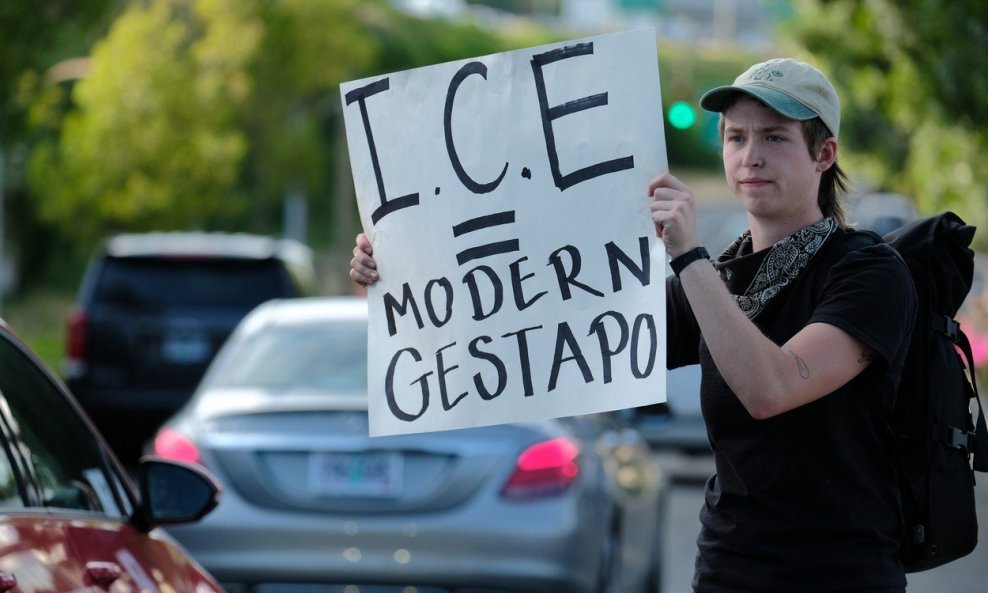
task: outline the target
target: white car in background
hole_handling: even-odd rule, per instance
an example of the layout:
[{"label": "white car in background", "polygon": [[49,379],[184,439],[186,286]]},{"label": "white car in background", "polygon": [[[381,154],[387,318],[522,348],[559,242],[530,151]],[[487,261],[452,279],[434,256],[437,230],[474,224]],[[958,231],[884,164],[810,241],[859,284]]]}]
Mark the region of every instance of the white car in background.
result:
[{"label": "white car in background", "polygon": [[646,445],[618,413],[420,434],[369,438],[367,410],[367,305],[365,299],[342,297],[272,301],[258,307],[243,320],[216,357],[190,402],[159,430],[153,446],[155,455],[203,464],[225,485],[225,497],[202,523],[168,530],[232,593],[316,593],[341,591],[602,593],[658,590],[660,524],[663,483]]}]

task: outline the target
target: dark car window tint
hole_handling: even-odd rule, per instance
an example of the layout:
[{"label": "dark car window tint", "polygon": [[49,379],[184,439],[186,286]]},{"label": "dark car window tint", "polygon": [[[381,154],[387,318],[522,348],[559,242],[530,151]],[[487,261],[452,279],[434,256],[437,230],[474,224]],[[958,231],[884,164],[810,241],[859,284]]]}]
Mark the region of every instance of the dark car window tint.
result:
[{"label": "dark car window tint", "polygon": [[19,442],[18,449],[29,458],[36,472],[37,486],[45,506],[100,512],[115,517],[123,516],[118,503],[119,485],[112,474],[106,470],[103,456],[98,442],[55,385],[20,351],[7,340],[0,340],[0,390],[11,415],[11,431]]},{"label": "dark car window tint", "polygon": [[250,308],[267,300],[285,295],[286,273],[272,260],[255,260],[175,258],[108,258],[97,285],[95,301],[139,308],[153,308],[167,306],[210,306]]},{"label": "dark car window tint", "polygon": [[[16,477],[10,455],[9,444],[1,434],[0,436],[5,441],[0,444],[0,508],[7,509],[24,507],[23,500],[20,494]],[[2,399],[2,394],[0,394],[0,399]]]},{"label": "dark car window tint", "polygon": [[365,392],[367,387],[367,334],[366,323],[347,322],[333,324],[294,326],[289,325],[269,327],[255,334],[240,344],[237,352],[226,358],[238,360],[237,364],[222,366],[212,384],[230,387],[251,387],[270,388],[289,387],[339,391]]}]

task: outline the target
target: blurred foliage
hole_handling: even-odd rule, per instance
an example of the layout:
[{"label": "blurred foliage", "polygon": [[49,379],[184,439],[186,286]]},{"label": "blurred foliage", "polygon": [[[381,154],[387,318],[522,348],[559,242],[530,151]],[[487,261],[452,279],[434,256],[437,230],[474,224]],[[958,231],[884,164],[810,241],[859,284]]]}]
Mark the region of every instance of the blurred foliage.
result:
[{"label": "blurred foliage", "polygon": [[470,0],[470,4],[487,6],[491,8],[509,13],[520,14],[531,14],[558,15],[562,9],[562,0]]},{"label": "blurred foliage", "polygon": [[713,87],[729,83],[753,63],[764,60],[767,56],[759,55],[733,47],[719,46],[698,47],[694,45],[661,43],[658,52],[663,105],[666,110],[675,102],[683,101],[695,108],[697,119],[694,125],[684,130],[673,128],[666,117],[664,128],[670,169],[703,169],[720,171],[722,166],[720,138],[717,129],[718,115],[699,109],[699,99],[703,93]]},{"label": "blurred foliage", "polygon": [[[114,231],[181,228],[279,233],[286,194],[309,197],[310,240],[317,248],[338,240],[343,216],[356,228],[355,208],[339,208],[340,202],[352,199],[341,131],[339,84],[346,80],[557,41],[571,35],[513,18],[495,32],[464,21],[419,18],[396,12],[386,0],[45,0],[42,9],[30,2],[0,2],[0,145],[8,164],[6,200],[8,244],[16,247],[26,282],[59,277],[72,286],[77,279],[65,271],[82,261],[96,240]],[[842,144],[846,169],[859,175],[858,187],[902,192],[915,198],[924,213],[952,208],[972,223],[988,228],[988,169],[978,161],[988,150],[988,4],[977,0],[796,0],[786,29],[832,76],[845,102]],[[737,50],[665,43],[658,49],[664,106],[680,100],[696,106],[703,90],[731,80],[748,65],[765,57]],[[671,169],[720,169],[716,116],[698,110],[698,122],[687,130],[665,127]],[[556,6],[547,3],[484,2],[497,8]],[[988,233],[977,238],[985,247]]]},{"label": "blurred foliage", "polygon": [[[50,122],[60,132],[34,150],[29,169],[30,186],[42,197],[41,215],[74,242],[86,243],[112,231],[189,228],[264,230],[290,182],[313,192],[322,189],[328,149],[320,127],[338,83],[372,61],[373,47],[354,22],[358,1],[286,0],[275,3],[253,0],[151,0],[131,4],[92,51],[90,72],[72,89],[73,107],[61,121]],[[50,123],[38,117],[39,126]]]},{"label": "blurred foliage", "polygon": [[[35,130],[48,131],[33,149],[28,169],[31,190],[40,198],[40,216],[67,245],[85,248],[111,232],[194,228],[279,233],[283,201],[289,192],[316,199],[333,193],[341,121],[339,83],[359,77],[501,51],[548,39],[535,28],[493,33],[465,23],[415,18],[393,11],[387,3],[346,0],[148,0],[131,3],[91,51],[91,65],[86,76],[69,87],[51,85],[34,95],[31,112]],[[312,199],[310,211],[314,243],[326,243],[334,211],[332,200]]]},{"label": "blurred foliage", "polygon": [[[29,112],[60,112],[68,101],[67,93],[57,83],[85,69],[85,61],[77,58],[86,55],[94,41],[104,34],[122,0],[46,0],[42,3],[9,0],[0,2],[0,133],[0,151],[5,170],[1,172],[4,218],[4,255],[13,257],[21,270],[37,270],[47,266],[54,250],[53,229],[39,219],[36,199],[27,188],[23,170],[29,149],[37,140],[38,133],[28,122]],[[30,274],[28,279],[33,281],[38,275]]]},{"label": "blurred foliage", "polygon": [[[284,200],[289,193],[309,198],[309,241],[317,248],[329,245],[358,226],[354,207],[339,207],[353,197],[342,144],[339,84],[348,80],[557,41],[571,36],[522,19],[508,19],[496,30],[457,20],[419,18],[395,11],[387,0],[93,0],[84,12],[72,2],[50,2],[51,12],[0,7],[6,31],[39,31],[37,38],[5,37],[1,47],[21,48],[26,57],[9,71],[0,71],[0,81],[16,98],[14,112],[24,124],[18,137],[20,159],[10,167],[22,179],[8,204],[12,241],[18,245],[25,282],[50,282],[53,276],[72,287],[79,278],[66,270],[79,269],[96,241],[113,232],[194,228],[280,234]],[[751,56],[670,46],[660,49],[664,101],[686,100],[695,105],[702,89],[730,79],[745,66]],[[690,130],[666,129],[671,167],[719,167],[719,146],[709,117]],[[69,39],[41,50],[37,40]],[[52,78],[42,72],[58,63],[62,73]]]},{"label": "blurred foliage", "polygon": [[[848,149],[848,170],[862,175],[859,186],[902,193],[913,198],[924,214],[952,209],[972,224],[988,229],[988,169],[982,162],[988,152],[988,5],[982,0],[798,0],[792,29],[797,40],[827,68],[842,98],[844,118],[841,128],[842,148]],[[975,238],[981,248],[988,248],[988,232]]]},{"label": "blurred foliage", "polygon": [[101,35],[112,15],[115,0],[88,0],[82,3],[75,0],[45,0],[42,7],[33,2],[19,1],[0,2],[0,105],[0,141],[7,141],[21,133],[23,106],[22,100],[26,91],[40,83],[49,67],[66,59],[82,55],[93,41]]},{"label": "blurred foliage", "polygon": [[60,288],[53,289],[46,287],[32,291],[28,297],[18,297],[5,300],[3,304],[3,318],[25,343],[57,374],[62,370],[62,364],[64,360],[65,322],[72,305],[74,293]]}]

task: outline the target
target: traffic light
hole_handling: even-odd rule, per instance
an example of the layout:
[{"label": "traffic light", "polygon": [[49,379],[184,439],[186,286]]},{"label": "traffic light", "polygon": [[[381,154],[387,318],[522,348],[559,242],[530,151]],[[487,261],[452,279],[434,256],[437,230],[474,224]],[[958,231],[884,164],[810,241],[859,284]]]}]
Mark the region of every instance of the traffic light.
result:
[{"label": "traffic light", "polygon": [[697,117],[695,110],[690,104],[684,101],[678,101],[671,104],[667,112],[667,118],[670,125],[674,128],[684,130],[691,128],[696,123]]}]

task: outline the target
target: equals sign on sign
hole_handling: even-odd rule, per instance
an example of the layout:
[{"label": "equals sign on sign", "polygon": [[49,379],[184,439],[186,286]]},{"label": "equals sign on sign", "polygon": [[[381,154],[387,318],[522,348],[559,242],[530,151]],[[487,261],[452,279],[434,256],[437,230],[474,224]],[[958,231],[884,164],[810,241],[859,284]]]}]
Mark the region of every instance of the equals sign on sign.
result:
[{"label": "equals sign on sign", "polygon": [[[492,227],[515,223],[515,211],[506,211],[491,214],[467,220],[453,226],[453,237],[459,237],[468,233]],[[458,266],[470,261],[498,254],[514,252],[520,249],[518,239],[507,240],[494,242],[469,248],[457,253]]]}]

